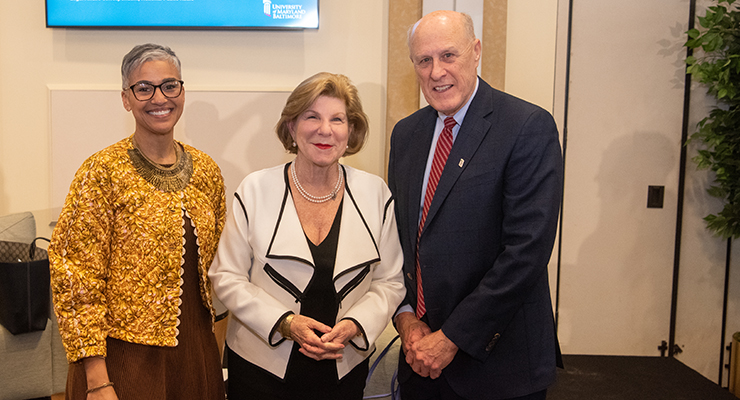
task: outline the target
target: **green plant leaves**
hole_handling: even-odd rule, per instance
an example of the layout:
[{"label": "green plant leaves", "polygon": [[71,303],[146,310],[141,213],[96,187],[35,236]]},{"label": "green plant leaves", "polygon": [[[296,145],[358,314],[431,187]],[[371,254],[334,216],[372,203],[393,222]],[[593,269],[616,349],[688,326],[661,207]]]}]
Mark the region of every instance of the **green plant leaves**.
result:
[{"label": "green plant leaves", "polygon": [[696,80],[707,86],[707,92],[718,100],[716,107],[710,111],[709,115],[697,124],[697,131],[690,136],[689,142],[694,141],[702,145],[693,159],[699,169],[708,169],[714,172],[715,180],[707,191],[712,196],[722,199],[725,204],[721,212],[705,217],[708,229],[717,235],[726,238],[740,238],[740,9],[732,4],[737,0],[719,0],[716,5],[708,8],[704,16],[697,17],[702,29],[692,29],[687,31],[688,39],[684,46],[691,49],[700,49],[703,53],[697,56],[693,55],[686,58],[686,72]]}]

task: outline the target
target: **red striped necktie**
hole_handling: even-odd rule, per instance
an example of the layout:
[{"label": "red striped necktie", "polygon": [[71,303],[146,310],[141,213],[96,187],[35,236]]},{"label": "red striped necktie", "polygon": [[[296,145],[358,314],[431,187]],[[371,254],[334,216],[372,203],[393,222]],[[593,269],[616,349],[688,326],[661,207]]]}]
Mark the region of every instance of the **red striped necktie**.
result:
[{"label": "red striped necktie", "polygon": [[419,241],[436,188],[448,157],[453,143],[452,130],[456,123],[453,117],[447,117],[444,122],[444,127],[438,140],[434,154],[432,165],[430,170],[418,232],[417,238],[416,265],[417,299],[416,316],[420,319],[426,312],[418,251],[419,247]]}]

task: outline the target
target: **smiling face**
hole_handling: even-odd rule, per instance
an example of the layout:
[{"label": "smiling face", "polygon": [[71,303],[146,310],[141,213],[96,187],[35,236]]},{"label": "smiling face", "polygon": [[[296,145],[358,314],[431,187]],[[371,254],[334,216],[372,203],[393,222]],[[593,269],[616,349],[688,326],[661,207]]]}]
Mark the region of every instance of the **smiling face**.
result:
[{"label": "smiling face", "polygon": [[[172,135],[174,127],[182,114],[184,106],[184,87],[179,97],[171,98],[165,97],[160,89],[155,90],[153,97],[145,101],[140,101],[135,98],[131,90],[122,91],[122,98],[124,107],[127,111],[131,111],[136,121],[136,135]],[[164,82],[181,78],[176,66],[167,61],[159,60],[147,61],[131,73],[128,80],[132,85],[141,82],[145,82],[155,85],[159,85]]]},{"label": "smiling face", "polygon": [[308,162],[319,167],[331,166],[339,160],[346,150],[350,131],[344,102],[338,98],[326,96],[319,96],[311,105],[292,122],[290,127],[291,135],[298,146],[297,159]]},{"label": "smiling face", "polygon": [[448,116],[454,115],[467,102],[474,91],[477,79],[477,68],[481,50],[481,42],[468,34],[462,16],[457,13],[444,11],[429,14],[420,20],[409,42],[410,54],[420,86],[427,102],[436,110]]}]

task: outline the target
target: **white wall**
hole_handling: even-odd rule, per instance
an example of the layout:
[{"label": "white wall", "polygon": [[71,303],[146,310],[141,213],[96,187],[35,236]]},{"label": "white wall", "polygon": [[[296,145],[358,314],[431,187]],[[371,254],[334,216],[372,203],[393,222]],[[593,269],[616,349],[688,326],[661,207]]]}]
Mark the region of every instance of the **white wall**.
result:
[{"label": "white wall", "polygon": [[[183,77],[189,90],[289,90],[309,75],[322,70],[347,74],[358,87],[371,123],[370,141],[362,152],[345,160],[348,164],[382,175],[384,167],[385,78],[387,61],[387,2],[346,2],[338,0],[322,0],[320,6],[320,29],[296,32],[232,31],[84,30],[45,28],[44,2],[0,2],[0,215],[29,210],[36,213],[41,234],[48,230],[47,222],[57,210],[51,210],[50,135],[49,87],[61,87],[74,89],[117,90],[120,86],[120,59],[135,43],[154,42],[169,45],[177,52],[183,63]],[[553,65],[554,48],[555,0],[538,0],[537,12],[513,6],[509,13],[509,46],[512,59],[507,66],[507,83],[512,93],[551,109]],[[531,24],[532,14],[541,22]],[[534,76],[539,77],[535,85],[529,79]],[[263,132],[272,138],[273,132]],[[518,47],[527,47],[524,53]]]},{"label": "white wall", "polygon": [[[574,2],[571,61],[562,246],[559,335],[564,353],[585,354],[658,356],[661,341],[669,339],[674,254],[680,161],[684,82],[685,32],[688,28],[689,0],[626,0],[619,2]],[[740,290],[737,286],[738,244],[734,245],[727,337],[720,337],[725,253],[725,242],[707,233],[702,217],[721,208],[718,201],[708,196],[705,190],[712,177],[707,171],[697,171],[690,159],[696,154],[696,146],[690,146],[685,189],[677,312],[676,343],[683,351],[676,358],[715,382],[719,381],[719,357],[722,345],[729,343],[729,336],[740,329]],[[690,132],[712,103],[702,87],[693,84]],[[557,60],[556,118],[563,121],[565,56],[559,50]],[[646,209],[647,185],[665,185],[664,209]],[[558,49],[565,47],[567,1],[561,0]],[[697,13],[710,2],[704,1]]]},{"label": "white wall", "polygon": [[[706,191],[715,176],[706,170],[699,171],[690,159],[697,154],[698,144],[692,142],[688,147],[689,154],[685,187],[685,209],[683,220],[679,289],[676,342],[682,351],[677,358],[716,382],[718,381],[720,353],[724,345],[730,344],[732,333],[740,331],[740,256],[740,242],[734,240],[732,248],[728,319],[726,336],[722,339],[721,330],[727,244],[725,240],[710,235],[703,220],[706,215],[719,212],[723,206],[719,200],[707,195]],[[706,97],[706,87],[695,82],[692,85],[692,95],[690,125],[692,133],[697,122],[706,116],[714,102]],[[728,386],[728,374],[723,370],[723,385]],[[729,361],[729,351],[724,351],[724,364]]]},{"label": "white wall", "polygon": [[[505,91],[542,107],[553,112],[553,93],[555,74],[556,37],[558,0],[531,0],[529,1],[509,1],[507,14],[506,59]],[[482,28],[484,0],[424,0],[423,5],[423,14],[442,9],[450,9],[469,14],[474,21],[476,37],[482,37]],[[422,97],[421,102],[426,105]]]},{"label": "white wall", "polygon": [[[346,74],[358,86],[364,107],[370,118],[370,139],[362,152],[345,160],[348,164],[382,175],[384,157],[385,83],[387,36],[387,2],[347,2],[339,0],[321,0],[320,29],[301,31],[150,31],[49,29],[45,27],[44,2],[0,2],[0,215],[22,211],[47,211],[50,206],[49,86],[115,89],[120,87],[120,60],[133,45],[145,42],[154,42],[168,45],[176,51],[183,64],[183,79],[190,90],[256,90],[291,89],[308,76],[321,70]],[[46,226],[37,219],[41,233]],[[263,133],[273,138],[272,131]]]},{"label": "white wall", "polygon": [[[620,2],[576,2],[574,36],[571,105],[563,247],[563,279],[560,335],[565,353],[658,355],[659,339],[667,339],[670,284],[677,191],[682,83],[682,36],[687,24],[688,0],[627,0]],[[50,197],[49,86],[61,85],[74,88],[115,89],[120,86],[120,58],[135,44],[152,41],[170,45],[182,59],[184,77],[190,90],[260,90],[291,89],[308,75],[324,70],[346,74],[357,84],[371,122],[371,140],[361,153],[346,160],[348,164],[383,175],[387,30],[388,1],[368,2],[322,0],[319,30],[296,32],[227,31],[134,31],[45,29],[43,1],[0,2],[0,215],[27,210],[48,212]],[[725,244],[705,234],[701,217],[719,206],[702,191],[709,174],[695,171],[690,163],[688,170],[677,341],[684,351],[678,358],[716,381],[719,345],[718,329]],[[562,124],[566,0],[538,0],[531,2],[508,2],[506,91],[554,111]],[[647,184],[666,185],[665,209],[645,209]],[[740,330],[740,289],[732,288],[729,332]],[[699,108],[705,103],[701,87],[693,92]],[[556,75],[558,92],[553,94]]]},{"label": "white wall", "polygon": [[[726,334],[723,338],[721,330],[727,244],[726,240],[711,236],[706,229],[703,219],[707,214],[720,212],[723,206],[721,201],[707,195],[706,190],[714,179],[714,174],[705,170],[699,171],[690,159],[696,155],[699,143],[692,143],[688,147],[688,161],[685,189],[685,211],[683,215],[681,258],[681,269],[679,277],[679,290],[676,343],[683,351],[677,358],[716,382],[719,376],[720,352],[724,353],[723,364],[728,362],[730,353],[722,348],[730,343],[732,334],[740,330],[740,242],[733,240],[730,269]],[[698,122],[705,117],[716,104],[713,98],[706,95],[706,86],[693,81],[691,89],[689,133],[693,133]],[[714,1],[700,0],[697,4],[697,15],[704,15],[705,7],[714,5]],[[726,387],[728,383],[728,371],[723,369],[722,385]],[[694,55],[701,56],[700,50]]]},{"label": "white wall", "polygon": [[[573,11],[570,94],[563,225],[562,278],[559,328],[564,353],[659,355],[657,347],[668,338],[679,159],[683,89],[675,80],[681,72],[680,55],[681,30],[672,31],[671,27],[688,19],[688,8],[668,7],[673,1],[626,0],[621,2],[576,2]],[[667,189],[663,209],[646,208],[648,185],[662,185]],[[625,20],[633,22],[627,30],[624,26]]]}]

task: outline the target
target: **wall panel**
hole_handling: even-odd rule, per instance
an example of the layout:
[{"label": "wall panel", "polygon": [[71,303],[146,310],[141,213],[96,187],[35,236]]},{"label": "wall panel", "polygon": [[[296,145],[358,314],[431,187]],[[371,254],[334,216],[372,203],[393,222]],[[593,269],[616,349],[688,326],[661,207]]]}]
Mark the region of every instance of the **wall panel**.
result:
[{"label": "wall panel", "polygon": [[[627,0],[619,2],[574,2],[567,148],[562,243],[559,334],[564,352],[574,354],[659,355],[658,345],[668,339],[679,160],[683,90],[680,80],[683,56],[680,50],[688,14],[688,7],[677,7],[673,0]],[[665,186],[664,208],[647,209],[648,185]]]}]

